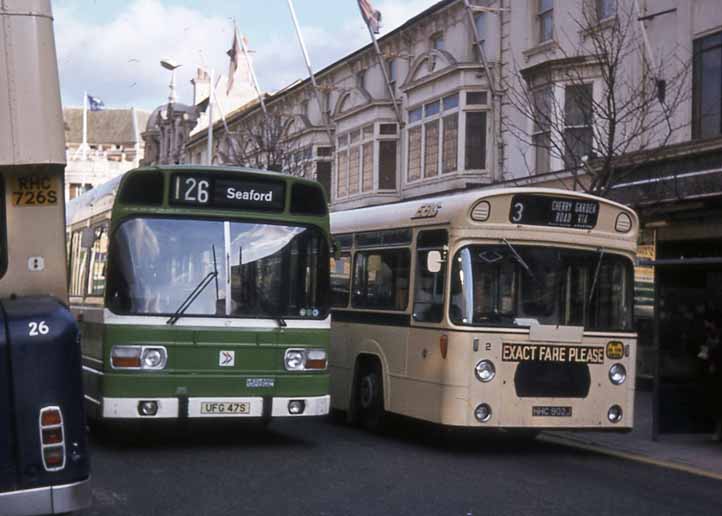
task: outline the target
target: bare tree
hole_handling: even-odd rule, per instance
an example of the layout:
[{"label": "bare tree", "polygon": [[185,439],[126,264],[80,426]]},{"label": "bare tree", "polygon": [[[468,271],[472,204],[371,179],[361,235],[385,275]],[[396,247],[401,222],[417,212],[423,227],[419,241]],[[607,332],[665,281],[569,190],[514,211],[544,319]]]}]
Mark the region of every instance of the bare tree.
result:
[{"label": "bare tree", "polygon": [[[670,49],[663,55],[657,55],[652,63],[651,52],[646,46],[634,0],[617,1],[615,15],[600,21],[600,15],[592,6],[598,3],[582,0],[582,8],[570,37],[566,34],[569,45],[559,44],[560,58],[513,75],[504,85],[508,101],[522,117],[506,117],[503,123],[513,136],[533,149],[535,173],[544,173],[552,156],[559,159],[574,179],[574,188],[604,196],[639,165],[619,159],[633,152],[666,145],[677,130],[688,124],[687,117],[674,118],[676,110],[691,97],[686,83],[691,65],[690,56],[680,57],[680,49]],[[565,93],[563,102],[557,93],[563,86]],[[600,84],[601,88],[593,88],[591,83]]]},{"label": "bare tree", "polygon": [[310,148],[301,147],[299,140],[291,133],[294,117],[278,113],[270,112],[266,115],[260,114],[256,116],[245,117],[241,123],[233,129],[226,132],[218,143],[216,154],[221,162],[225,164],[238,165],[284,173],[302,177],[306,175],[306,165]]}]

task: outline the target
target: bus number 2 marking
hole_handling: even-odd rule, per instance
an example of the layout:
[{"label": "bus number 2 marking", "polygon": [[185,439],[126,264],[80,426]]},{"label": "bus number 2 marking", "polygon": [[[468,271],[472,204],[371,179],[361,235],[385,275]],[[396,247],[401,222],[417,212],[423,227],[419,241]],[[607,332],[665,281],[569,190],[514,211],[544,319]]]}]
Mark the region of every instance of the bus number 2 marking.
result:
[{"label": "bus number 2 marking", "polygon": [[[187,177],[184,182],[184,190],[182,198],[184,201],[193,202],[197,202],[205,205],[209,199],[209,182],[206,180],[198,180],[192,177]],[[181,199],[180,185],[181,179],[179,176],[176,180],[176,190],[175,195],[176,199]]]},{"label": "bus number 2 marking", "polygon": [[50,330],[48,326],[44,320],[39,322],[28,322],[29,330],[29,336],[33,337],[34,336],[47,335]]}]

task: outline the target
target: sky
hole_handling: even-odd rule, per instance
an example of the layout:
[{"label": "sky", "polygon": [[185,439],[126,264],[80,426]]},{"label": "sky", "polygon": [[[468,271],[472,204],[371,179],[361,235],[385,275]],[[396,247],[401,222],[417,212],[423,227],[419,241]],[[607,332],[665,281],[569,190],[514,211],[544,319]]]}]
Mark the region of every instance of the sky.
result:
[{"label": "sky", "polygon": [[[225,75],[228,69],[229,59],[226,53],[232,44],[234,19],[240,32],[246,35],[252,52],[256,72],[262,91],[274,91],[294,81],[308,76],[294,29],[286,0],[53,0],[53,9],[63,106],[81,106],[84,91],[103,100],[107,107],[134,107],[150,111],[167,100],[170,73],[158,64],[162,58],[171,58],[183,66],[177,70],[176,82],[178,102],[192,103],[192,86],[189,82],[198,66],[205,66]],[[369,42],[369,34],[359,13],[356,0],[293,0],[313,68],[317,71]],[[373,0],[373,5],[383,13],[381,36],[433,4],[437,0]]]}]

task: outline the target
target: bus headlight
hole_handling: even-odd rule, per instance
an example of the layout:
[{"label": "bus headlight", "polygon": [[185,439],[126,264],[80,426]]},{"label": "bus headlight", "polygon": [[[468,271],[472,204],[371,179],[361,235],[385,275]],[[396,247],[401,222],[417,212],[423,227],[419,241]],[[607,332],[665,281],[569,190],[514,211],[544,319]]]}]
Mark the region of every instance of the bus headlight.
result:
[{"label": "bus headlight", "polygon": [[626,370],[624,366],[620,363],[616,363],[611,366],[609,370],[609,378],[611,382],[615,385],[620,385],[625,382],[626,376]]},{"label": "bus headlight", "polygon": [[478,380],[485,383],[491,381],[496,376],[495,367],[491,361],[487,360],[481,360],[476,364],[475,369],[475,374]]},{"label": "bus headlight", "polygon": [[167,360],[167,352],[165,348],[159,347],[149,347],[147,348],[143,348],[142,355],[142,365],[143,369],[148,369],[157,370],[162,369],[165,367]]},{"label": "bus headlight", "polygon": [[142,346],[120,345],[112,347],[111,354],[111,364],[113,369],[154,370],[161,370],[166,367],[168,354],[166,348],[162,346]]},{"label": "bus headlight", "polygon": [[608,413],[608,420],[613,423],[617,423],[621,421],[623,417],[623,413],[622,408],[618,405],[614,405],[609,408]]},{"label": "bus headlight", "polygon": [[488,422],[490,420],[492,413],[491,407],[485,403],[481,403],[475,408],[474,415],[477,420],[482,423]]},{"label": "bus headlight", "polygon": [[325,350],[321,349],[296,349],[287,349],[284,355],[284,365],[286,370],[291,371],[302,371],[325,370],[327,367],[327,354]]}]

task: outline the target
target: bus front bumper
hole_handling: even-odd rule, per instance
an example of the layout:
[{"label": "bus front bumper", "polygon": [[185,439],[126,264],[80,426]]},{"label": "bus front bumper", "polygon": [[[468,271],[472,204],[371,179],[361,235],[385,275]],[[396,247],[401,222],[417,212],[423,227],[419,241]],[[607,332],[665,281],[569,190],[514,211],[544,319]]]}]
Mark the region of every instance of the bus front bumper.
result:
[{"label": "bus front bumper", "polygon": [[92,496],[89,478],[76,483],[0,493],[0,516],[26,516],[46,514],[62,514],[82,509],[90,506]]},{"label": "bus front bumper", "polygon": [[[108,419],[174,419],[239,418],[300,417],[328,415],[330,406],[330,394],[325,396],[303,397],[193,397],[184,398],[178,397],[159,398],[155,397],[134,398],[102,397],[102,417]],[[156,411],[144,414],[140,407],[149,402],[155,403]],[[243,406],[242,412],[224,412],[229,403],[236,407]],[[219,411],[223,405],[224,413]]]}]

